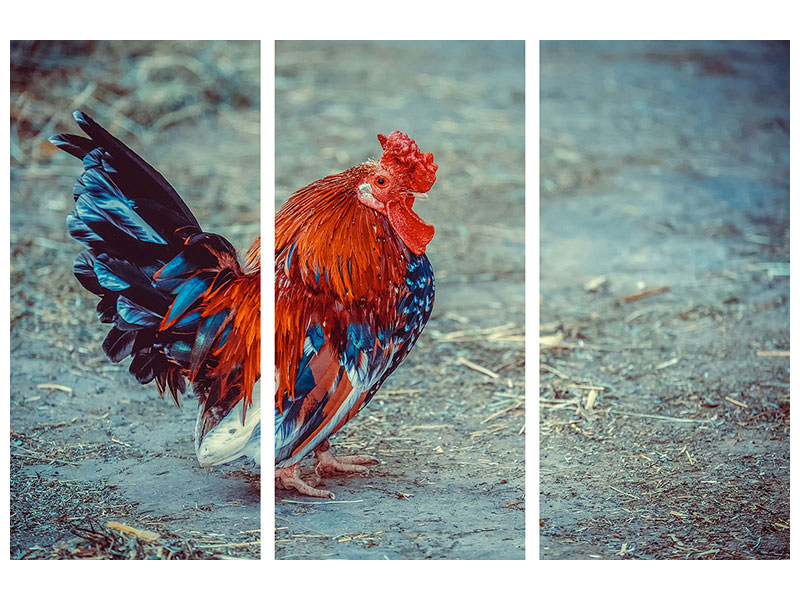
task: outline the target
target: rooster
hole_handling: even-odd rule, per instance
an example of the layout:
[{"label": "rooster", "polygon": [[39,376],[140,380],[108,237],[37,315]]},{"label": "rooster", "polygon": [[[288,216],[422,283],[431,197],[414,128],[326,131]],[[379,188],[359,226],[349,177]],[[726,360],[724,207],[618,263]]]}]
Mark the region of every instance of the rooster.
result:
[{"label": "rooster", "polygon": [[101,322],[114,324],[101,346],[110,360],[116,363],[131,355],[130,371],[142,385],[154,380],[161,397],[167,390],[178,407],[188,379],[199,402],[195,433],[195,450],[200,465],[212,467],[246,455],[260,464],[260,395],[255,383],[260,377],[260,238],[250,247],[244,268],[238,261],[235,248],[223,237],[203,231],[190,210],[163,176],[116,138],[79,110],[73,116],[87,137],[69,134],[58,134],[49,139],[57,147],[82,160],[84,169],[73,189],[75,208],[67,218],[68,233],[87,248],[75,259],[73,272],[83,287],[101,298],[96,309]]},{"label": "rooster", "polygon": [[[426,194],[435,183],[437,166],[431,153],[422,153],[413,139],[397,130],[389,136],[377,135],[384,153],[381,158],[319,180],[295,192],[277,213],[275,230],[276,350],[275,440],[277,485],[316,497],[334,497],[330,491],[314,487],[327,472],[368,473],[367,465],[378,461],[367,455],[336,457],[330,451],[328,438],[363,409],[412,348],[431,314],[434,296],[434,276],[425,251],[435,231],[412,211],[415,198]],[[298,463],[313,451],[316,459],[315,480],[310,483],[300,478]]]}]

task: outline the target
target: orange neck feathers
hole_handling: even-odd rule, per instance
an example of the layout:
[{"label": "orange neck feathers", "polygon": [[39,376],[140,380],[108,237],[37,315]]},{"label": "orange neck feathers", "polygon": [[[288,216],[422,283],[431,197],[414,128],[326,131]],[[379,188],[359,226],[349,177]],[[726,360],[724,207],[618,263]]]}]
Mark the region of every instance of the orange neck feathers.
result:
[{"label": "orange neck feathers", "polygon": [[282,411],[284,394],[294,397],[295,380],[309,326],[313,324],[322,327],[327,340],[337,347],[346,344],[349,323],[362,323],[377,331],[391,329],[398,319],[398,304],[405,289],[405,277],[411,254],[422,254],[433,236],[433,227],[421,220],[412,209],[415,197],[428,191],[435,182],[437,166],[431,153],[423,153],[409,136],[396,131],[388,136],[378,135],[384,153],[379,161],[363,164],[315,182],[294,193],[276,215],[275,244],[277,408]]},{"label": "orange neck feathers", "polygon": [[386,218],[360,203],[357,198],[357,186],[370,171],[371,165],[360,165],[342,173],[324,178],[296,192],[276,214],[276,322],[276,363],[278,371],[277,406],[281,411],[284,393],[294,397],[294,375],[299,367],[307,329],[313,323],[321,325],[332,340],[346,339],[347,324],[354,321],[368,323],[378,328],[388,327],[396,315],[396,306],[410,253],[391,228]]},{"label": "orange neck feathers", "polygon": [[408,252],[389,224],[386,218],[361,204],[357,198],[357,185],[371,170],[371,165],[360,165],[342,173],[326,177],[296,192],[279,211],[276,217],[276,259],[281,264],[285,277],[294,282],[300,280],[307,289],[317,293],[326,294],[347,306],[379,300],[386,297],[386,288],[398,282],[405,274]]},{"label": "orange neck feathers", "polygon": [[260,272],[260,236],[258,236],[249,249],[246,256],[246,266],[248,271]]},{"label": "orange neck feathers", "polygon": [[[228,376],[232,373],[234,365],[241,365],[242,391],[245,401],[242,414],[244,419],[245,410],[252,402],[253,386],[260,377],[260,236],[251,246],[246,256],[246,271],[228,284],[206,295],[205,306],[202,316],[206,317],[236,307],[229,318],[233,320],[233,330],[226,343],[214,353],[218,362],[213,376],[220,378],[227,386],[233,383]],[[228,389],[224,386],[221,395],[225,396]]]}]

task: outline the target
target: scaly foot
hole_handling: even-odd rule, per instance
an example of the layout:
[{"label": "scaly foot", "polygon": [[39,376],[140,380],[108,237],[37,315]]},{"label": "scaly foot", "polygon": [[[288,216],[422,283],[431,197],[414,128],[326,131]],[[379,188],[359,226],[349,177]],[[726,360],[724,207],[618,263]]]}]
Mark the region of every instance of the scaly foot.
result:
[{"label": "scaly foot", "polygon": [[330,491],[316,488],[301,479],[299,473],[299,465],[295,464],[288,467],[276,468],[275,473],[276,484],[283,489],[294,489],[304,495],[315,497],[334,499],[334,494]]},{"label": "scaly foot", "polygon": [[315,454],[317,461],[315,468],[316,475],[321,478],[327,474],[331,474],[336,472],[349,473],[356,473],[367,475],[370,471],[363,465],[372,464],[376,464],[380,461],[373,457],[368,455],[354,455],[338,457],[334,456],[330,449],[327,439],[315,449]]}]

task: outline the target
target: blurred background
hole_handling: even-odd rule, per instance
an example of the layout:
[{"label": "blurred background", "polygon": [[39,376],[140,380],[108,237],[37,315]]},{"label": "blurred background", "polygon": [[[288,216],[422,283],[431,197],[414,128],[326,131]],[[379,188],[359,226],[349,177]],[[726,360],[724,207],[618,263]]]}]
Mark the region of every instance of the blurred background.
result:
[{"label": "blurred background", "polygon": [[313,181],[382,155],[376,134],[401,130],[412,137],[424,152],[432,152],[439,167],[428,201],[417,201],[413,209],[437,230],[426,251],[436,276],[436,301],[430,321],[413,351],[366,408],[331,441],[336,449],[367,452],[382,459],[370,478],[333,479],[329,484],[339,498],[351,498],[359,503],[316,506],[314,511],[300,513],[290,496],[279,492],[276,510],[278,558],[521,558],[524,554],[524,231],[525,202],[524,155],[524,43],[512,41],[316,42],[276,42],[276,207],[295,191]]},{"label": "blurred background", "polygon": [[[80,133],[71,112],[82,109],[166,176],[205,229],[224,235],[243,253],[260,231],[260,46],[258,42],[190,41],[15,41],[11,43],[11,186],[10,219],[11,271],[11,398],[12,558],[66,558],[83,555],[109,557],[136,555],[140,557],[206,558],[218,552],[252,556],[258,552],[258,492],[246,483],[211,477],[196,464],[192,439],[195,411],[193,398],[181,413],[167,400],[160,400],[154,385],[140,387],[127,371],[129,360],[115,366],[106,359],[100,346],[109,326],[99,323],[95,313],[96,297],[82,288],[72,274],[72,262],[81,249],[66,233],[65,217],[73,208],[72,186],[82,171],[81,162],[52,146],[46,139],[57,132]],[[109,518],[161,532],[163,544],[143,545],[103,526]],[[77,527],[97,529],[93,551],[79,544],[56,545],[73,538]],[[224,504],[228,495],[238,499],[239,507],[199,512],[187,506]],[[234,545],[218,551],[208,548],[208,532]]]},{"label": "blurred background", "polygon": [[787,42],[646,41],[642,42],[546,41],[540,45],[540,307],[541,557],[546,558],[788,558],[789,354],[789,46]]}]

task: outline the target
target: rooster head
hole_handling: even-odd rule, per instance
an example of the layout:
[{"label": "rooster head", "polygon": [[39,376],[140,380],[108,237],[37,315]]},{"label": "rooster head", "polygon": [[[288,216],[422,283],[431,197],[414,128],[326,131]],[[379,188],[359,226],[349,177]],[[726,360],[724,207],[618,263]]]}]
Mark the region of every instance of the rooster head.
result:
[{"label": "rooster head", "polygon": [[421,152],[414,140],[400,131],[396,131],[388,136],[377,135],[383,149],[383,154],[379,162],[375,163],[366,178],[358,187],[358,198],[361,203],[386,216],[391,226],[408,248],[416,255],[423,254],[434,233],[434,227],[423,221],[412,209],[416,197],[423,196],[435,184],[437,165],[433,162],[433,154]]}]

